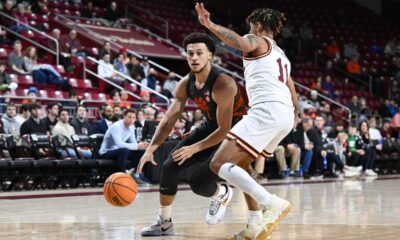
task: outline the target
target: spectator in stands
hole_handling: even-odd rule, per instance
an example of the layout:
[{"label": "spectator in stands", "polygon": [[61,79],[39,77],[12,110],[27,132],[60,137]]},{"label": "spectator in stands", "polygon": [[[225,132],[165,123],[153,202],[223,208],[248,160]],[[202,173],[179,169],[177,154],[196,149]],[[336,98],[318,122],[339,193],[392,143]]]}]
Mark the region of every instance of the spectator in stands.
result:
[{"label": "spectator in stands", "polygon": [[322,115],[324,119],[325,126],[328,130],[328,131],[335,125],[334,116],[331,110],[331,105],[329,103],[325,102],[323,106],[320,110],[320,115]]},{"label": "spectator in stands", "polygon": [[67,81],[61,78],[61,76],[53,66],[49,64],[39,64],[37,61],[37,52],[35,47],[30,46],[26,50],[24,56],[24,63],[23,67],[26,72],[33,75],[32,76],[35,83],[46,84],[52,84],[60,86],[64,89],[70,91],[72,88]]},{"label": "spectator in stands", "polygon": [[393,130],[392,132],[391,126],[391,122],[390,118],[386,118],[384,119],[383,120],[382,127],[380,131],[383,138],[384,139],[390,139],[394,137]]},{"label": "spectator in stands", "polygon": [[361,73],[361,66],[358,62],[358,59],[354,57],[348,61],[346,65],[346,69],[348,73],[353,75],[355,76],[359,76]]},{"label": "spectator in stands", "polygon": [[[0,10],[5,14],[6,14],[10,16],[13,16],[13,8],[14,4],[12,0],[6,0],[2,9]],[[0,19],[2,23],[4,26],[9,27],[15,24],[16,23],[12,20],[6,17],[1,16]]]},{"label": "spectator in stands", "polygon": [[90,123],[88,122],[86,117],[87,115],[87,110],[85,106],[83,105],[79,105],[76,110],[76,117],[73,119],[72,119],[70,123],[71,125],[74,129],[76,134],[78,134],[89,135],[91,127]]},{"label": "spectator in stands", "polygon": [[149,106],[147,107],[145,107],[143,111],[144,113],[144,115],[145,121],[154,121],[156,116],[156,109],[152,108],[154,107]]},{"label": "spectator in stands", "polygon": [[110,98],[112,99],[108,100],[107,104],[113,107],[113,106],[118,105],[119,105],[121,101],[120,97],[120,93],[118,89],[115,89],[111,91],[110,96]]},{"label": "spectator in stands", "polygon": [[317,109],[319,109],[321,105],[320,106],[320,102],[318,98],[318,92],[316,90],[312,90],[310,93],[310,98],[308,102]]},{"label": "spectator in stands", "polygon": [[144,77],[145,79],[145,73],[142,66],[140,65],[140,61],[137,56],[131,55],[130,58],[130,62],[126,64],[126,66],[129,72],[131,78],[132,78],[140,82]]},{"label": "spectator in stands", "polygon": [[168,139],[171,140],[181,140],[183,139],[186,122],[185,118],[179,117],[174,126],[174,128],[169,135]]},{"label": "spectator in stands", "polygon": [[321,85],[322,89],[329,98],[334,98],[335,96],[335,92],[334,85],[333,85],[331,76],[327,75]]},{"label": "spectator in stands", "polygon": [[[61,66],[62,64],[65,70],[66,68],[66,71],[72,71],[73,69],[73,65],[71,65],[71,58],[70,60],[71,55],[70,53],[62,51],[62,47],[60,42],[61,32],[58,28],[54,28],[51,33],[51,36],[58,42],[59,46],[59,59]],[[48,45],[52,50],[56,51],[56,42],[49,38]]]},{"label": "spectator in stands", "polygon": [[79,103],[80,101],[79,97],[78,97],[76,92],[74,91],[70,91],[68,94],[69,99],[67,99],[71,101],[63,101],[63,107],[66,108],[71,109],[75,109]]},{"label": "spectator in stands", "polygon": [[368,121],[368,116],[372,114],[372,111],[367,105],[366,99],[363,97],[362,96],[359,100],[359,106],[360,110],[359,121]]},{"label": "spectator in stands", "polygon": [[[81,17],[88,18],[95,18],[96,16],[96,12],[94,10],[93,3],[92,1],[88,1],[87,4],[81,12]],[[102,58],[101,56],[100,59]]]},{"label": "spectator in stands", "polygon": [[[128,75],[128,72],[124,64],[124,55],[121,53],[119,53],[117,57],[114,61],[113,66],[115,70],[124,75]],[[123,79],[122,77],[121,79]]]},{"label": "spectator in stands", "polygon": [[399,111],[394,115],[391,122],[391,126],[394,131],[395,131],[397,135],[395,137],[399,139],[400,139],[400,108],[399,106]]},{"label": "spectator in stands", "polygon": [[4,129],[2,120],[0,118],[0,134],[5,134],[5,130]]},{"label": "spectator in stands", "polygon": [[15,25],[11,26],[10,27],[11,30],[15,32],[19,33],[22,31],[28,31],[29,29],[28,25],[29,25],[28,19],[25,14],[25,6],[21,3],[17,5],[17,9],[18,9],[13,16],[17,19],[17,23]]},{"label": "spectator in stands", "polygon": [[371,140],[376,141],[375,146],[378,151],[381,151],[382,149],[382,141],[383,139],[380,130],[376,128],[377,126],[376,118],[375,117],[371,117],[369,120],[369,135],[371,139]]},{"label": "spectator in stands", "polygon": [[197,108],[193,111],[193,122],[199,121],[203,121],[204,119],[204,115],[201,109]]},{"label": "spectator in stands", "polygon": [[112,107],[108,105],[106,105],[102,107],[101,111],[102,119],[95,122],[94,123],[91,128],[90,134],[105,134],[110,125],[113,123],[113,114],[114,112]]},{"label": "spectator in stands", "polygon": [[322,92],[322,76],[318,76],[316,80],[311,83],[310,87],[312,90],[316,90],[317,91]]},{"label": "spectator in stands", "polygon": [[6,109],[6,113],[7,114],[3,115],[2,120],[4,128],[4,130],[6,134],[19,135],[20,129],[20,123],[17,121],[16,116],[16,107],[14,104],[10,103],[11,104],[8,104]]},{"label": "spectator in stands", "polygon": [[[7,32],[3,30],[1,26],[0,27],[0,44],[8,43],[7,36]],[[1,16],[0,18],[1,20]]]},{"label": "spectator in stands", "polygon": [[[161,121],[165,116],[165,111],[158,111],[157,116],[156,114],[156,119],[154,120],[158,121]],[[183,119],[185,123],[186,126],[186,119]]]},{"label": "spectator in stands", "polygon": [[122,119],[123,113],[123,112],[122,108],[118,105],[114,105],[113,109],[114,113],[114,116],[113,121],[115,122]]},{"label": "spectator in stands", "polygon": [[75,134],[75,132],[74,127],[70,125],[69,120],[70,119],[69,115],[69,111],[66,109],[61,109],[60,111],[60,115],[59,122],[58,120],[51,132],[53,136],[60,135],[62,135],[66,137],[72,142],[72,140],[71,136]]},{"label": "spectator in stands", "polygon": [[176,87],[178,83],[178,81],[177,77],[176,77],[174,72],[170,71],[168,75],[168,79],[164,82],[163,88],[163,92],[162,93],[169,98],[173,98],[174,96]]},{"label": "spectator in stands", "polygon": [[36,100],[38,91],[37,87],[33,86],[30,86],[28,90],[27,95],[29,98],[23,100],[22,103],[25,104],[29,104],[36,103]]},{"label": "spectator in stands", "polygon": [[334,129],[329,133],[327,137],[330,138],[334,139],[337,138],[337,137],[340,132],[344,132],[344,123],[341,119],[340,121],[336,122],[335,127],[335,129]]},{"label": "spectator in stands", "polygon": [[396,40],[394,39],[390,39],[386,44],[384,48],[384,54],[387,55],[391,56],[395,55],[396,51]]},{"label": "spectator in stands", "polygon": [[14,50],[8,57],[8,63],[9,67],[13,70],[14,73],[19,74],[27,74],[27,72],[23,69],[24,63],[24,58],[22,52],[22,46],[20,41],[18,40],[16,40],[13,45]]},{"label": "spectator in stands", "polygon": [[99,50],[98,59],[100,60],[104,58],[104,55],[109,54],[110,56],[110,63],[112,58],[111,43],[109,41],[105,41],[102,48]]},{"label": "spectator in stands", "polygon": [[85,57],[86,55],[85,51],[78,38],[77,37],[77,31],[73,29],[69,32],[69,34],[62,35],[60,39],[61,51],[64,52],[74,55],[78,56]]},{"label": "spectator in stands", "polygon": [[20,128],[20,136],[22,136],[26,134],[32,134],[36,133],[43,134],[47,134],[47,130],[45,125],[43,121],[40,120],[41,112],[43,107],[39,104],[35,103],[30,105],[30,118],[23,123]]},{"label": "spectator in stands", "polygon": [[157,72],[154,68],[150,68],[149,71],[149,73],[146,78],[143,79],[141,83],[143,85],[154,90],[156,90],[156,86],[158,81],[160,81],[155,77],[157,76]]},{"label": "spectator in stands", "polygon": [[46,130],[48,133],[52,133],[52,131],[58,120],[57,119],[59,115],[60,108],[59,103],[55,102],[49,102],[47,105],[47,112],[48,112],[47,116],[42,119],[41,120],[46,129]]},{"label": "spectator in stands", "polygon": [[361,109],[360,109],[358,101],[358,97],[355,95],[354,95],[351,100],[352,101],[348,103],[347,106],[350,110],[352,113],[352,114],[356,113],[357,114],[359,113]]},{"label": "spectator in stands", "polygon": [[149,91],[143,90],[140,93],[140,98],[141,96],[142,105],[140,106],[144,106],[150,104],[150,95]]},{"label": "spectator in stands", "polygon": [[28,119],[29,119],[30,115],[30,111],[29,110],[30,106],[27,104],[22,104],[19,110],[19,114],[16,116],[16,120],[17,120],[20,126]]},{"label": "spectator in stands", "polygon": [[143,69],[145,76],[146,77],[147,77],[149,73],[150,65],[148,61],[148,57],[146,56],[144,56],[141,62],[141,66]]},{"label": "spectator in stands", "polygon": [[331,43],[327,45],[326,52],[329,57],[332,58],[340,59],[340,50],[338,45],[336,41],[337,40],[332,39]]},{"label": "spectator in stands", "polygon": [[377,173],[374,172],[373,169],[376,157],[376,147],[372,141],[372,140],[369,133],[369,129],[368,122],[364,121],[363,120],[360,124],[359,129],[360,134],[363,141],[365,145],[364,146],[365,155],[364,159],[363,170],[366,176],[377,176]]},{"label": "spectator in stands", "polygon": [[140,156],[136,150],[145,150],[149,144],[145,142],[137,142],[136,138],[135,133],[134,123],[136,119],[136,113],[133,109],[129,109],[124,112],[124,118],[118,121],[111,125],[109,129],[105,134],[103,142],[99,151],[100,158],[107,159],[112,159],[118,162],[119,171],[126,172],[126,160],[130,159],[138,161]]},{"label": "spectator in stands", "polygon": [[274,154],[278,163],[279,174],[281,178],[285,178],[286,176],[285,172],[287,169],[286,157],[290,157],[291,161],[290,166],[290,176],[295,177],[300,177],[299,169],[300,167],[300,160],[301,150],[298,144],[297,143],[296,144],[294,131],[291,131],[280,143],[277,147],[274,152]]},{"label": "spectator in stands", "polygon": [[[298,124],[295,137],[295,141],[299,144],[301,151],[301,158],[303,173],[304,178],[310,178],[311,176],[310,172],[311,164],[313,158],[314,152],[314,147],[313,140],[317,139],[317,134],[313,128],[313,123],[311,118],[307,117],[303,118],[303,119],[301,124]],[[317,151],[319,150],[318,148]]]},{"label": "spectator in stands", "polygon": [[9,74],[5,71],[6,67],[6,66],[5,62],[1,61],[0,62],[0,93],[6,89],[10,88],[11,78]]},{"label": "spectator in stands", "polygon": [[360,55],[360,54],[357,49],[357,45],[356,45],[353,43],[349,43],[344,45],[344,57],[348,58],[349,59],[358,59]]},{"label": "spectator in stands", "polygon": [[365,153],[364,147],[365,148],[363,140],[359,134],[357,133],[357,129],[354,125],[349,127],[348,144],[347,165],[359,168],[361,172],[362,168],[363,167],[359,167],[362,165],[362,157],[364,157]]},{"label": "spectator in stands", "polygon": [[111,22],[111,24],[112,24],[122,17],[123,15],[119,9],[118,10],[117,4],[114,0],[113,2],[111,2],[110,6],[107,10],[105,14],[105,19]]},{"label": "spectator in stands", "polygon": [[98,75],[103,78],[105,78],[109,80],[118,85],[122,86],[124,82],[124,80],[120,79],[113,66],[110,62],[110,56],[109,54],[105,54],[102,60],[100,60],[97,68],[98,70]]},{"label": "spectator in stands", "polygon": [[129,96],[127,91],[125,90],[121,90],[120,94],[120,98],[121,102],[120,102],[119,106],[127,108],[131,108],[131,104],[127,102],[129,102]]},{"label": "spectator in stands", "polygon": [[325,127],[326,119],[322,114],[320,115],[319,115],[315,118],[314,127],[316,130],[320,135],[323,141],[325,141],[328,137],[328,132]]}]

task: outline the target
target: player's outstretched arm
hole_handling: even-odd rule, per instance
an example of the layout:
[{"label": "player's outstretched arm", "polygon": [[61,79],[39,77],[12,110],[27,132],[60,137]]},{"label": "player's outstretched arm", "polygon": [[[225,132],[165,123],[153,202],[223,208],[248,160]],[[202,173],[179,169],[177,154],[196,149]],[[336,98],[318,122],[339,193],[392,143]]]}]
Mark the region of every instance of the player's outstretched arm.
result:
[{"label": "player's outstretched arm", "polygon": [[291,93],[293,104],[295,110],[294,111],[295,116],[294,123],[294,128],[296,128],[298,120],[299,115],[298,100],[297,95],[294,84],[293,79],[289,75],[288,84],[289,88]]},{"label": "player's outstretched arm", "polygon": [[210,20],[210,14],[204,7],[204,3],[196,3],[195,7],[198,17],[200,23],[207,28],[212,32],[220,39],[228,45],[241,51],[247,53],[256,50],[258,44],[259,38],[251,34],[246,35],[242,37],[235,32],[225,27],[218,25],[214,23]]}]

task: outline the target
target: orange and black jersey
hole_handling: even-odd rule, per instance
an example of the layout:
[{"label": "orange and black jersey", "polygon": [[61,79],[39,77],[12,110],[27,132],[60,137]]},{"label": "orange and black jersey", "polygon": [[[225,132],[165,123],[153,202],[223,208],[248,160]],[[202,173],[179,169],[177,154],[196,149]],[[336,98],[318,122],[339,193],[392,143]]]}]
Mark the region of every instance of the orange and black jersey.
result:
[{"label": "orange and black jersey", "polygon": [[[212,95],[212,90],[215,82],[220,74],[224,73],[223,72],[214,67],[212,67],[205,84],[201,89],[197,89],[195,83],[196,79],[194,74],[191,72],[189,75],[188,82],[186,88],[187,96],[195,102],[198,107],[202,110],[205,115],[208,124],[216,129],[218,127],[217,118],[217,103],[213,100]],[[240,88],[237,85],[237,93],[234,100],[234,108],[233,113],[232,126],[238,122],[247,112],[248,108]]]}]

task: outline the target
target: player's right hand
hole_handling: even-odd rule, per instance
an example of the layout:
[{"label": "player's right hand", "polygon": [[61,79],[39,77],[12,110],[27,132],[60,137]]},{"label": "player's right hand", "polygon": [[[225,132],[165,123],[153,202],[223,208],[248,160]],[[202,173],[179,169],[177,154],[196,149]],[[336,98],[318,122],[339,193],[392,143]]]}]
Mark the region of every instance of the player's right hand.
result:
[{"label": "player's right hand", "polygon": [[140,161],[137,168],[136,174],[140,174],[142,171],[143,167],[147,162],[151,162],[153,165],[157,165],[157,164],[154,159],[154,156],[152,152],[148,152],[146,151],[140,160]]}]

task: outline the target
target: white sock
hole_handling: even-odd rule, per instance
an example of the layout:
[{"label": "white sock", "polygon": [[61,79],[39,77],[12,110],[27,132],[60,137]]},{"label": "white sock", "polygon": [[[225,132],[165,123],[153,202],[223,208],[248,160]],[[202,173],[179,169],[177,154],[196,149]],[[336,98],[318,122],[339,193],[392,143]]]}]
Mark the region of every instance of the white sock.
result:
[{"label": "white sock", "polygon": [[217,198],[222,196],[225,195],[228,189],[227,189],[226,185],[218,184],[218,189],[213,197],[213,198]]},{"label": "white sock", "polygon": [[221,167],[218,173],[218,176],[224,179],[244,192],[248,194],[255,199],[258,203],[263,204],[268,204],[270,201],[272,195],[268,192],[249,175],[246,171],[239,167],[231,163],[224,163]]},{"label": "white sock", "polygon": [[257,211],[250,211],[249,209],[248,214],[248,224],[251,225],[256,225],[262,223],[263,215],[262,217],[262,212],[261,210]]},{"label": "white sock", "polygon": [[159,214],[163,220],[169,220],[171,217],[171,205],[167,206],[161,206],[160,204]]}]

